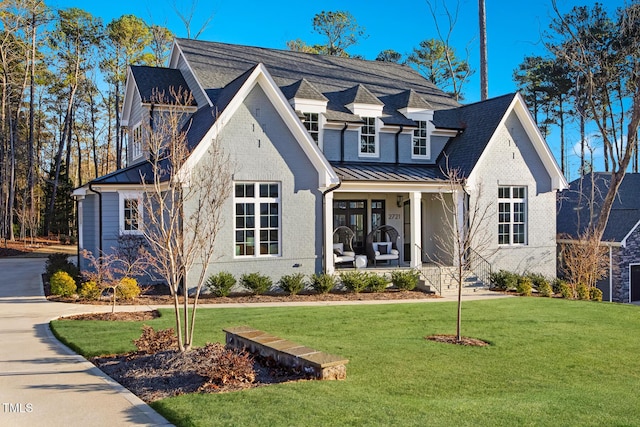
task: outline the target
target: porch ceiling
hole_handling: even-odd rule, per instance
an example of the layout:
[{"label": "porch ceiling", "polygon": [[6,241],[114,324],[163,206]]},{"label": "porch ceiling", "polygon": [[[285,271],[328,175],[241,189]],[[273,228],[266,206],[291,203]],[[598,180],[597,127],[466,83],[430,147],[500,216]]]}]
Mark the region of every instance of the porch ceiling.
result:
[{"label": "porch ceiling", "polygon": [[376,182],[419,183],[440,183],[446,180],[437,165],[404,165],[380,163],[331,163],[334,170],[342,181],[372,181]]}]

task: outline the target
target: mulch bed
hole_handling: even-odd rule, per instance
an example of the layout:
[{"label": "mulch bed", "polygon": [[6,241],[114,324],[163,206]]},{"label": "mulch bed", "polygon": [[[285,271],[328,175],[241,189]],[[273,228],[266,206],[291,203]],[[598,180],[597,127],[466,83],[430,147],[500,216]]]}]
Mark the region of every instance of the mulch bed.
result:
[{"label": "mulch bed", "polygon": [[459,342],[456,338],[456,335],[433,335],[424,338],[428,340],[444,343],[468,346],[477,346],[482,347],[489,346],[489,343],[479,339],[461,336]]},{"label": "mulch bed", "polygon": [[60,318],[59,320],[89,320],[112,321],[144,321],[154,319],[160,316],[160,313],[156,310],[149,310],[147,311],[125,312],[94,313],[74,315]]},{"label": "mulch bed", "polygon": [[236,391],[279,383],[308,379],[303,373],[290,370],[277,365],[266,359],[253,357],[253,367],[256,374],[254,382],[244,382],[230,381],[226,383],[212,383],[206,378],[196,373],[202,362],[204,348],[197,348],[184,353],[176,351],[164,351],[149,355],[145,354],[141,355],[135,353],[124,355],[107,356],[91,358],[91,361],[106,374],[129,390],[147,403],[157,400],[189,393],[220,393]]},{"label": "mulch bed", "polygon": [[15,240],[13,241],[5,240],[0,241],[0,258],[5,257],[23,256],[29,254],[47,246],[58,244],[60,244],[59,239],[51,239],[35,238],[37,239]]},{"label": "mulch bed", "polygon": [[[237,303],[241,304],[264,303],[309,302],[330,302],[337,301],[400,300],[441,298],[437,295],[416,290],[409,291],[389,289],[384,292],[364,292],[360,293],[348,292],[333,292],[326,294],[307,293],[294,295],[273,294],[269,295],[257,295],[237,294],[226,297],[216,297],[212,295],[200,295],[199,304],[222,304]],[[173,305],[173,298],[169,295],[161,295],[153,294],[144,294],[137,298],[130,300],[118,299],[116,305]],[[48,295],[47,288],[45,283],[45,294],[50,301],[98,305],[108,305],[112,303],[110,299],[105,297],[98,301],[80,300],[73,298]]]}]

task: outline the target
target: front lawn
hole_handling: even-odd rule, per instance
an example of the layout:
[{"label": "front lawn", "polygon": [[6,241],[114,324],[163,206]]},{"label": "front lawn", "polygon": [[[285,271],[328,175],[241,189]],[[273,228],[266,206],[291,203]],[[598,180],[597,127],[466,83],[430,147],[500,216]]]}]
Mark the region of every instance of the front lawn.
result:
[{"label": "front lawn", "polygon": [[[177,426],[248,425],[342,426],[381,425],[411,426],[436,425],[506,425],[640,425],[640,307],[545,298],[508,298],[488,301],[463,302],[463,335],[488,340],[490,347],[463,347],[424,340],[426,335],[455,332],[455,303],[441,303],[279,308],[220,308],[199,310],[196,333],[200,343],[225,340],[221,328],[246,324],[311,347],[348,358],[347,381],[308,381],[275,385],[226,394],[185,395],[154,402],[152,406]],[[139,336],[142,322],[53,321],[52,330],[85,356],[135,350],[131,340]],[[163,310],[163,317],[145,322],[155,328],[172,327],[172,310]]]}]

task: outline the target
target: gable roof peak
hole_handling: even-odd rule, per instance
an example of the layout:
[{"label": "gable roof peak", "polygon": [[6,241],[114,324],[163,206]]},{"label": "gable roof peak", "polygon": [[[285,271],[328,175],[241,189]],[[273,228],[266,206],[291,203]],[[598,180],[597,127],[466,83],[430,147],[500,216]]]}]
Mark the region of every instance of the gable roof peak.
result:
[{"label": "gable roof peak", "polygon": [[379,99],[368,90],[365,86],[361,84],[357,84],[355,87],[350,88],[345,91],[345,97],[346,105],[354,104],[384,105]]},{"label": "gable roof peak", "polygon": [[286,98],[290,100],[294,98],[298,98],[302,99],[322,101],[328,101],[328,99],[313,85],[305,78],[303,78],[290,85],[282,87],[281,89]]}]

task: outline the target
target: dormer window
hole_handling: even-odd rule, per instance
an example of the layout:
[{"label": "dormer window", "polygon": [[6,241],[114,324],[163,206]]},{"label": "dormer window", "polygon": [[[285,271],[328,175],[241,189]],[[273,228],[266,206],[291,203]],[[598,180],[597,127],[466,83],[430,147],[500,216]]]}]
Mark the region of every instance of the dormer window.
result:
[{"label": "dormer window", "polygon": [[376,124],[376,117],[361,117],[365,124],[361,127],[360,134],[360,156],[377,156],[378,154],[377,145]]},{"label": "dormer window", "polygon": [[318,144],[319,142],[319,113],[303,113],[304,117],[304,125],[307,130],[314,141]]},{"label": "dormer window", "polygon": [[132,160],[135,160],[142,156],[143,152],[142,151],[142,127],[139,123],[132,129],[132,139],[131,150]]},{"label": "dormer window", "polygon": [[430,158],[430,147],[428,138],[428,134],[427,121],[419,120],[415,122],[417,123],[417,127],[414,131],[412,142],[412,157],[417,158]]}]

